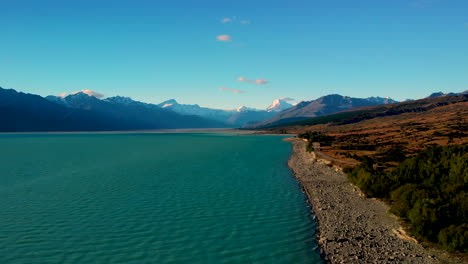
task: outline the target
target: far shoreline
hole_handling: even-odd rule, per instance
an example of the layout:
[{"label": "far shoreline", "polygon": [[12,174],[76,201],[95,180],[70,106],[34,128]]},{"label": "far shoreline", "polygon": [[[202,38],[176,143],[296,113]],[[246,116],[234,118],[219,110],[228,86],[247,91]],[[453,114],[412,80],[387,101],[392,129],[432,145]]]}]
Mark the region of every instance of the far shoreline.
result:
[{"label": "far shoreline", "polygon": [[128,130],[90,131],[34,131],[4,132],[0,132],[0,134],[128,134],[132,133],[151,134],[174,133],[249,133],[253,134],[253,131],[249,130],[244,130],[233,128],[187,128],[181,129],[162,129],[140,130]]},{"label": "far shoreline", "polygon": [[25,134],[67,134],[185,134],[211,134],[219,134],[224,133],[238,135],[256,135],[265,136],[269,135],[284,136],[296,136],[296,134],[274,133],[270,131],[257,130],[253,130],[234,128],[184,128],[182,129],[165,129],[143,130],[130,130],[108,131],[32,131],[10,132],[0,132],[0,135]]}]

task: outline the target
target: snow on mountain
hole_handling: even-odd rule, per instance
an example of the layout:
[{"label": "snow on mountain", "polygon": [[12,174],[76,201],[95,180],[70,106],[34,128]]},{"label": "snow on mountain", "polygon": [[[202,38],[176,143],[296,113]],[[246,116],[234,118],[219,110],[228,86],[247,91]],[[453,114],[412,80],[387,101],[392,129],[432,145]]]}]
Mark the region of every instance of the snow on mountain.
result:
[{"label": "snow on mountain", "polygon": [[280,112],[287,109],[292,107],[293,105],[287,102],[288,101],[292,101],[293,99],[285,97],[281,98],[279,98],[273,101],[271,105],[265,110],[268,112]]},{"label": "snow on mountain", "polygon": [[225,122],[232,114],[236,112],[235,110],[229,110],[213,109],[209,108],[201,107],[197,104],[192,105],[186,104],[182,104],[178,103],[175,99],[171,99],[165,101],[158,104],[159,107],[173,111],[180,114],[187,115],[195,115],[215,120]]},{"label": "snow on mountain", "polygon": [[[396,102],[390,98],[373,97],[365,98],[353,98],[348,96],[344,96],[336,94],[330,94],[311,101],[304,101],[299,103],[294,106],[277,113],[271,118],[259,124],[258,126],[265,126],[287,122],[293,120],[298,120],[334,113],[353,108],[391,103]],[[278,105],[275,100],[273,107]]]},{"label": "snow on mountain", "polygon": [[170,99],[168,100],[167,100],[158,104],[158,106],[164,108],[174,105],[179,105],[179,103],[174,99]]},{"label": "snow on mountain", "polygon": [[113,96],[115,97],[110,97],[103,100],[109,102],[123,104],[127,105],[132,103],[136,103],[137,102],[128,97],[120,96]]},{"label": "snow on mountain", "polygon": [[104,94],[99,92],[87,89],[83,90],[82,90],[70,93],[71,94],[65,93],[61,93],[61,94],[57,96],[53,96],[49,95],[52,100],[54,100],[53,97],[66,98],[67,96],[79,94],[86,94],[86,95],[94,97],[100,99],[104,98],[105,96]]},{"label": "snow on mountain", "polygon": [[240,112],[253,111],[258,111],[258,110],[254,108],[250,108],[245,106],[241,106],[237,108],[236,111],[236,112]]},{"label": "snow on mountain", "polygon": [[158,104],[159,107],[173,111],[185,115],[195,115],[227,123],[231,125],[242,126],[249,122],[259,121],[270,117],[275,113],[280,112],[293,106],[287,101],[292,101],[293,99],[285,97],[276,99],[266,110],[259,110],[245,106],[241,106],[235,109],[230,110],[214,109],[202,107],[196,104],[192,105],[179,103],[174,99],[167,100]]},{"label": "snow on mountain", "polygon": [[369,97],[365,99],[369,100],[367,101],[377,104],[387,104],[396,103],[398,102],[389,97],[381,98],[383,97]]},{"label": "snow on mountain", "polygon": [[[128,97],[118,96],[104,98],[102,101],[116,105],[135,106],[141,106],[148,109],[161,108],[183,115],[196,116],[225,123],[231,126],[242,126],[248,123],[257,122],[269,118],[275,114],[293,106],[287,102],[293,99],[285,97],[276,99],[266,110],[261,110],[245,106],[241,106],[235,109],[225,110],[202,107],[197,104],[181,104],[174,99],[170,99],[157,104],[151,104],[135,101]],[[50,96],[46,99],[69,107],[78,108],[85,106],[90,109],[97,106],[99,99],[96,94],[85,90],[78,92],[69,94],[64,97],[54,96]]]}]

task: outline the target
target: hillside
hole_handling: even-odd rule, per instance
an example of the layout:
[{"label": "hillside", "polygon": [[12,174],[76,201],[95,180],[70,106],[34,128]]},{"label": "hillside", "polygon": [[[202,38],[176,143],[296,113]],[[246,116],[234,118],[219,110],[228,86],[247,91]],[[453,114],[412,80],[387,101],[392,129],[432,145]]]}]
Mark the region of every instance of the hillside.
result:
[{"label": "hillside", "polygon": [[[434,242],[449,250],[468,253],[468,218],[466,214],[468,207],[468,193],[466,177],[468,160],[467,152],[468,136],[468,94],[451,96],[439,96],[408,102],[361,108],[309,119],[268,129],[277,132],[300,133],[299,136],[308,140],[308,151],[314,150],[320,156],[344,168],[348,175],[348,179],[357,186],[369,197],[377,197],[389,203],[391,212],[400,217],[405,223],[406,229],[417,239],[426,243]],[[464,259],[468,257],[462,253],[458,253],[455,258]],[[320,142],[319,148],[311,142]]]},{"label": "hillside", "polygon": [[310,101],[304,101],[275,115],[269,119],[262,122],[251,127],[265,127],[281,125],[291,122],[308,119],[308,118],[330,114],[353,108],[393,103],[397,101],[387,98],[374,97],[364,98],[354,98],[335,94],[319,97],[318,99]]},{"label": "hillside", "polygon": [[392,104],[360,108],[289,123],[284,125],[267,128],[268,131],[286,131],[290,133],[302,133],[306,131],[317,131],[333,137],[333,142],[332,146],[321,147],[321,151],[332,157],[348,161],[357,161],[351,157],[357,155],[378,155],[397,146],[403,149],[408,154],[415,154],[432,145],[468,144],[468,95],[463,94],[456,96],[445,96]]}]

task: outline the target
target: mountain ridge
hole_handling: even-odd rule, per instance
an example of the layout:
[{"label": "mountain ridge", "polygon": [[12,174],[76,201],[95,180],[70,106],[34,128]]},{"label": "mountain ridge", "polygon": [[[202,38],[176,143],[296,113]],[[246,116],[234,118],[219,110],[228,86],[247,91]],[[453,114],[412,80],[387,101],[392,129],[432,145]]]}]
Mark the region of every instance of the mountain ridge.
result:
[{"label": "mountain ridge", "polygon": [[79,93],[67,96],[62,99],[55,97],[49,97],[45,98],[38,95],[28,94],[11,89],[4,89],[0,87],[0,131],[5,132],[75,131],[116,131],[157,129],[170,128],[202,128],[225,127],[222,123],[195,116],[184,116],[174,112],[154,107],[148,107],[146,103],[137,102],[126,105],[119,103],[102,100],[84,93]]},{"label": "mountain ridge", "polygon": [[[38,95],[28,94],[11,89],[4,89],[0,87],[0,109],[3,116],[3,123],[0,127],[0,131],[65,131],[132,130],[174,128],[208,128],[239,127],[252,128],[269,127],[285,123],[303,120],[311,117],[324,115],[358,107],[362,107],[379,104],[389,104],[397,102],[390,98],[375,97],[361,98],[356,98],[334,94],[323,96],[311,101],[303,101],[293,105],[288,102],[293,99],[285,97],[276,99],[264,110],[255,109],[244,106],[230,110],[213,109],[199,106],[198,104],[190,105],[181,104],[173,98],[157,104],[146,103],[134,100],[129,97],[115,96],[106,98],[100,93],[89,90],[84,90],[66,95],[42,97]],[[444,94],[437,93],[437,96],[448,96],[456,93]]]},{"label": "mountain ridge", "polygon": [[343,96],[338,94],[332,94],[330,95],[323,96],[313,100],[300,102],[294,106],[278,113],[269,119],[265,121],[250,127],[254,128],[257,127],[264,127],[277,125],[295,120],[299,120],[334,113],[353,108],[358,107],[392,103],[397,102],[390,98],[373,97],[363,98],[355,98],[347,96]]}]

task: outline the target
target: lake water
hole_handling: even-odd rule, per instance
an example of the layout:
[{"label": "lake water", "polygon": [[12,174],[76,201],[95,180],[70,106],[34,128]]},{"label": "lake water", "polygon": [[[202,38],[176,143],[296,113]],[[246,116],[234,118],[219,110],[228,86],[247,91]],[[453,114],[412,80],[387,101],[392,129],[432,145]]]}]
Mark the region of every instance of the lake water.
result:
[{"label": "lake water", "polygon": [[290,143],[282,141],[280,136],[245,136],[221,134],[2,134],[0,138],[0,263],[289,263],[322,263],[314,237],[315,225],[304,197],[286,165],[291,151]]}]

